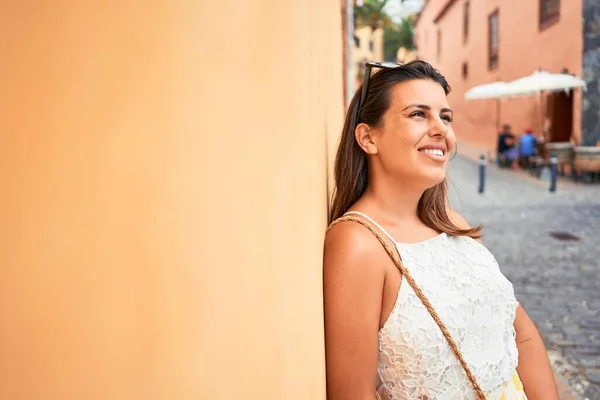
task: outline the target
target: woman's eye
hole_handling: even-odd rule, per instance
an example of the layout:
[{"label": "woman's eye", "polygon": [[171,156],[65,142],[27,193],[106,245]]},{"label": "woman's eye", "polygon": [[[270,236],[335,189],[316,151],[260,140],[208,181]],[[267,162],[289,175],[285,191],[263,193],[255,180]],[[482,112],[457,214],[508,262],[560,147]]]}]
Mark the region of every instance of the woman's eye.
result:
[{"label": "woman's eye", "polygon": [[448,123],[451,123],[453,121],[453,117],[449,115],[445,115],[441,116],[442,119]]},{"label": "woman's eye", "polygon": [[419,117],[425,117],[425,113],[421,111],[416,111],[412,113],[411,112],[410,117],[416,116]]}]

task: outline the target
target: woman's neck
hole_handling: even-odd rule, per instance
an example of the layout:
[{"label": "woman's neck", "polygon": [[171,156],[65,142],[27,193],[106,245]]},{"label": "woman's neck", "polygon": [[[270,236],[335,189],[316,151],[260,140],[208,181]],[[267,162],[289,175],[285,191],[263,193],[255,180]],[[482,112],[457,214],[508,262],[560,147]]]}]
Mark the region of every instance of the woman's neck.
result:
[{"label": "woman's neck", "polygon": [[399,181],[384,182],[373,180],[369,184],[361,200],[362,203],[369,208],[377,208],[377,211],[396,221],[405,221],[417,218],[417,210],[419,201],[425,191],[418,189]]}]

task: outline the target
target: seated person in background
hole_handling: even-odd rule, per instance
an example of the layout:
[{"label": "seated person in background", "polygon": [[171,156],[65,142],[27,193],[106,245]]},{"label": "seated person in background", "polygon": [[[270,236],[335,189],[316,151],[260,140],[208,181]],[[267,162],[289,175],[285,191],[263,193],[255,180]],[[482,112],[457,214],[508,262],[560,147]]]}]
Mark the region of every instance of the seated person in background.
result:
[{"label": "seated person in background", "polygon": [[511,128],[509,124],[504,124],[503,129],[500,133],[498,137],[498,144],[497,148],[498,154],[498,161],[501,166],[510,166],[518,157],[518,150],[515,146],[516,142],[516,138],[511,132]]},{"label": "seated person in background", "polygon": [[520,154],[519,158],[519,162],[522,167],[529,167],[529,158],[535,154],[536,144],[536,139],[530,127],[520,138],[519,150]]}]

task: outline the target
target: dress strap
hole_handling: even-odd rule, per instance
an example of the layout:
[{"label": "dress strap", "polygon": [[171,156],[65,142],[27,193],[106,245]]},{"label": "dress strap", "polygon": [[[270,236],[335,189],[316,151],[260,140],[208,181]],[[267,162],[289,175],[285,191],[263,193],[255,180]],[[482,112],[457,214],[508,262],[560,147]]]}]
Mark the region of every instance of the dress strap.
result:
[{"label": "dress strap", "polygon": [[367,215],[361,212],[355,211],[349,211],[344,214],[345,215],[353,214],[358,215],[370,221],[395,244],[397,243],[393,237],[379,224],[377,222]]}]

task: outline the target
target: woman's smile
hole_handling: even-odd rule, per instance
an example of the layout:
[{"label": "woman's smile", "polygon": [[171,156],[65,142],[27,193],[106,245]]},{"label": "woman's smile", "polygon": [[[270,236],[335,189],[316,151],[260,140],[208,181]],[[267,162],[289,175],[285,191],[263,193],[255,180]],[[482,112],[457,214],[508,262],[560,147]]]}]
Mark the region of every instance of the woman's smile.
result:
[{"label": "woman's smile", "polygon": [[428,145],[418,149],[419,152],[429,158],[439,163],[444,163],[446,160],[445,153],[446,155],[447,150],[445,145],[440,143],[441,144],[436,144]]}]

